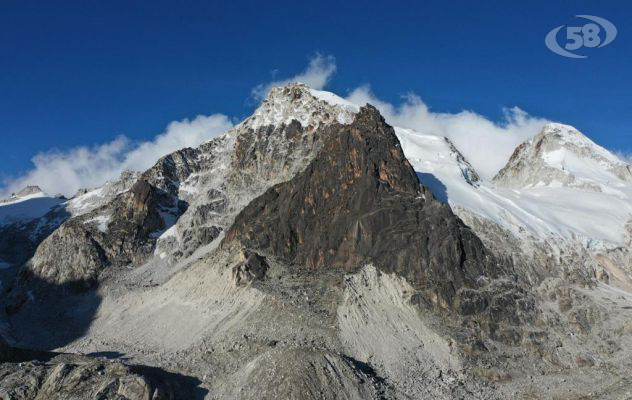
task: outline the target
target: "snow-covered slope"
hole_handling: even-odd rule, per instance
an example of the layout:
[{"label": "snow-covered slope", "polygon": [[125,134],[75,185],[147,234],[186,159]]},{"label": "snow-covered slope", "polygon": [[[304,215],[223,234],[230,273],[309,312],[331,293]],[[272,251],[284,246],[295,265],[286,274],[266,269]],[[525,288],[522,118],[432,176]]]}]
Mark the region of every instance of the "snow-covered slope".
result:
[{"label": "snow-covered slope", "polygon": [[463,208],[498,224],[509,230],[516,235],[529,235],[543,239],[557,237],[574,240],[593,245],[600,240],[615,245],[623,244],[626,238],[625,224],[632,218],[632,185],[624,182],[617,186],[617,191],[601,191],[587,190],[581,187],[554,185],[530,186],[518,189],[501,187],[491,182],[478,181],[474,184],[466,178],[464,171],[472,171],[471,167],[451,144],[442,138],[402,129],[396,129],[405,153],[417,172],[422,182],[431,188],[439,198],[444,197],[455,208]]},{"label": "snow-covered slope", "polygon": [[[396,127],[396,131],[406,155],[423,183],[431,189],[437,198],[452,205],[457,212],[462,209],[496,223],[519,237],[529,236],[538,239],[560,238],[578,242],[586,245],[622,245],[627,237],[626,224],[632,217],[632,168],[570,126],[559,124],[547,124],[539,135],[518,147],[506,166],[492,182],[483,181],[465,158],[451,142],[443,137]],[[350,114],[359,107],[329,92],[310,90],[320,100],[339,107]]]},{"label": "snow-covered slope", "polygon": [[137,172],[127,171],[123,171],[118,179],[106,182],[103,186],[96,188],[79,190],[78,193],[65,203],[65,207],[72,216],[82,215],[108,203],[117,195],[131,188],[141,174]]},{"label": "snow-covered slope", "polygon": [[567,125],[550,123],[545,125],[538,135],[518,147],[513,154],[507,164],[497,175],[493,181],[501,186],[516,188],[541,187],[570,187],[615,194],[632,184],[632,167],[625,163],[602,147],[596,144],[576,129]]},{"label": "snow-covered slope", "polygon": [[26,222],[41,217],[66,200],[62,197],[52,197],[43,192],[39,187],[33,186],[29,186],[5,200],[0,201],[0,226],[21,222]]}]

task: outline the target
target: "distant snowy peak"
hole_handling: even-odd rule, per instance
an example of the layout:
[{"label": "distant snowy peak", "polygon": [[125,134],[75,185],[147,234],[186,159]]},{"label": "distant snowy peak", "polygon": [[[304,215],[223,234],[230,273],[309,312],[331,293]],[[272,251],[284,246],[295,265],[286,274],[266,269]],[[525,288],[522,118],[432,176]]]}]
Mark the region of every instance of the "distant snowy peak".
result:
[{"label": "distant snowy peak", "polygon": [[573,127],[567,125],[550,123],[545,125],[538,135],[517,147],[507,164],[494,178],[494,182],[501,186],[515,188],[542,187],[568,187],[601,192],[628,186],[632,183],[632,167],[602,147],[598,145]]},{"label": "distant snowy peak", "polygon": [[27,186],[14,195],[16,197],[22,198],[23,197],[36,195],[40,194],[44,194],[43,193],[42,189],[38,186]]},{"label": "distant snowy peak", "polygon": [[0,201],[0,226],[16,223],[24,223],[42,216],[61,204],[67,200],[61,196],[52,197],[48,195],[37,186],[28,186],[18,192],[13,194],[8,198]]},{"label": "distant snowy peak", "polygon": [[332,93],[314,90],[301,83],[295,83],[284,86],[272,88],[266,98],[252,116],[244,121],[241,126],[254,129],[264,126],[278,126],[282,124],[288,125],[294,120],[300,122],[303,127],[316,126],[333,122],[349,123],[353,120],[353,116],[360,108]]},{"label": "distant snowy peak", "polygon": [[46,195],[39,186],[27,186],[15,194],[14,192],[9,198],[0,200],[0,204],[7,204],[19,202],[34,198],[42,197],[46,197]]},{"label": "distant snowy peak", "polygon": [[[546,240],[568,239],[584,245],[610,244],[621,245],[632,238],[632,221],[626,230],[623,225],[632,218],[632,185],[608,171],[625,164],[572,128],[561,125],[547,125],[537,137],[521,145],[494,184],[480,179],[473,168],[450,141],[442,137],[418,133],[409,129],[395,128],[405,154],[415,170],[421,182],[430,189],[438,199],[451,205],[457,214],[465,220],[471,220],[471,216],[484,219],[502,227],[520,238],[531,237]],[[586,170],[597,168],[605,177],[593,176],[591,183],[596,189],[583,191],[579,196],[576,187],[569,183],[587,182]],[[577,165],[564,164],[564,169],[549,165],[557,151],[570,153],[563,160],[575,157]],[[543,182],[547,176],[551,183],[555,178],[558,183],[533,185],[532,181]],[[571,179],[565,174],[571,167],[574,175]],[[568,179],[563,188],[561,179]],[[529,181],[532,174],[536,177]]]}]

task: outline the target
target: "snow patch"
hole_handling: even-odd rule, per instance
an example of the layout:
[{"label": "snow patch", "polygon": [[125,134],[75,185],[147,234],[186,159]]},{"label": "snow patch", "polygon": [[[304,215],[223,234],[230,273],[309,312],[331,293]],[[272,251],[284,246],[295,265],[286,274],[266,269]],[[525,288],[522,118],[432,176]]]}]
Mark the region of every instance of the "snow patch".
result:
[{"label": "snow patch", "polygon": [[177,226],[178,225],[174,224],[162,233],[158,238],[163,240],[167,238],[172,237],[177,238]]},{"label": "snow patch", "polygon": [[92,223],[96,224],[97,227],[100,232],[106,233],[108,229],[108,225],[110,220],[111,220],[111,216],[109,215],[101,215],[85,221],[86,224]]},{"label": "snow patch", "polygon": [[78,196],[68,201],[69,207],[73,212],[74,215],[80,215],[88,212],[95,208],[97,203],[98,205],[103,198],[103,188],[97,188],[86,193]]}]

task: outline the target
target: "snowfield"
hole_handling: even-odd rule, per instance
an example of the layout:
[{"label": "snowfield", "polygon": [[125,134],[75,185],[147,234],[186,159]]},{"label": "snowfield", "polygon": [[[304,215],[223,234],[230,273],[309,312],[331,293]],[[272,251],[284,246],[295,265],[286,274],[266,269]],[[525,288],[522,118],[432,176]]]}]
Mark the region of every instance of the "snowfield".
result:
[{"label": "snowfield", "polygon": [[48,196],[44,193],[39,191],[28,195],[12,198],[0,203],[0,226],[17,222],[28,221],[41,217],[47,213],[53,208],[63,203],[66,199]]},{"label": "snowfield", "polygon": [[[506,228],[516,235],[530,234],[540,238],[555,236],[587,243],[592,240],[603,241],[613,245],[623,244],[626,238],[625,225],[632,217],[632,185],[626,183],[588,163],[575,162],[573,171],[579,170],[584,176],[601,174],[610,178],[611,186],[605,186],[602,192],[572,187],[565,187],[560,184],[542,185],[517,189],[500,187],[492,182],[479,181],[474,184],[467,181],[464,171],[471,170],[470,166],[459,160],[459,156],[445,139],[435,136],[422,134],[411,130],[397,128],[396,133],[408,158],[423,184],[427,185],[441,201],[443,194],[451,206],[462,207]],[[577,157],[573,155],[565,158],[577,161]]]}]

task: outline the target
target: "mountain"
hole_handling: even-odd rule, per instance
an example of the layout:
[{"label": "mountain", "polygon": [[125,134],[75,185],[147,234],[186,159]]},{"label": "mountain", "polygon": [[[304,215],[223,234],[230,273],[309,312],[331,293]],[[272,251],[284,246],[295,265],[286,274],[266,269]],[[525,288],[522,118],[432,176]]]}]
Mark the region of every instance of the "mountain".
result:
[{"label": "mountain", "polygon": [[[539,135],[518,147],[507,164],[497,175],[492,182],[482,182],[457,150],[442,138],[402,129],[397,130],[405,152],[415,169],[436,185],[440,182],[442,186],[437,189],[453,206],[475,213],[510,230],[516,235],[522,236],[526,233],[542,239],[551,237],[607,241],[612,244],[621,244],[625,242],[625,224],[631,217],[632,182],[628,176],[631,167],[568,126],[565,132],[574,132],[576,141],[561,139],[557,132],[559,124],[548,124]],[[549,164],[554,154],[566,154],[560,163]],[[592,171],[592,179],[586,171]],[[597,174],[602,178],[593,180]],[[595,218],[599,214],[597,225]]]},{"label": "mountain", "polygon": [[66,201],[61,197],[53,197],[46,194],[37,186],[29,186],[8,198],[0,201],[0,264],[6,268],[12,265],[21,264],[31,256],[37,244],[45,237],[58,227],[65,218],[61,205]]},{"label": "mountain", "polygon": [[38,245],[61,225],[70,218],[82,215],[111,201],[114,196],[129,189],[131,185],[137,178],[137,174],[128,171],[123,173],[120,178],[114,181],[105,183],[102,187],[91,190],[81,190],[70,199],[59,196],[52,197],[45,193],[38,186],[29,186],[7,199],[0,201],[0,262],[8,266],[19,266],[33,256]]},{"label": "mountain", "polygon": [[593,191],[616,193],[618,189],[624,188],[632,182],[632,167],[595,143],[571,126],[559,124],[547,124],[537,136],[521,145],[517,148],[504,168],[494,177],[494,181],[502,186],[516,188],[541,187],[567,187],[580,188]]},{"label": "mountain", "polygon": [[[389,125],[372,105],[355,105],[331,93],[313,90],[299,83],[273,89],[253,114],[221,137],[165,156],[147,171],[123,174],[120,179],[81,193],[20,221],[39,224],[52,220],[53,210],[61,216],[0,274],[4,286],[0,330],[7,343],[0,342],[0,393],[17,398],[243,398],[346,399],[473,398],[624,398],[631,382],[632,294],[630,167],[570,127],[554,124],[545,126],[541,134],[519,146],[493,181],[484,181],[455,145],[445,138]],[[15,237],[11,230],[0,230],[9,238]]]},{"label": "mountain", "polygon": [[244,247],[272,255],[288,263],[302,265],[315,269],[336,268],[351,271],[362,265],[371,264],[388,273],[395,273],[406,278],[414,285],[431,291],[427,298],[446,304],[451,304],[458,288],[465,286],[477,287],[478,277],[499,275],[499,267],[480,241],[451,211],[449,207],[438,202],[420,182],[406,159],[392,127],[388,126],[375,108],[368,106],[361,109],[350,124],[334,124],[322,131],[323,143],[319,153],[305,169],[290,180],[272,187],[241,211],[224,239],[225,244],[238,239]]}]

